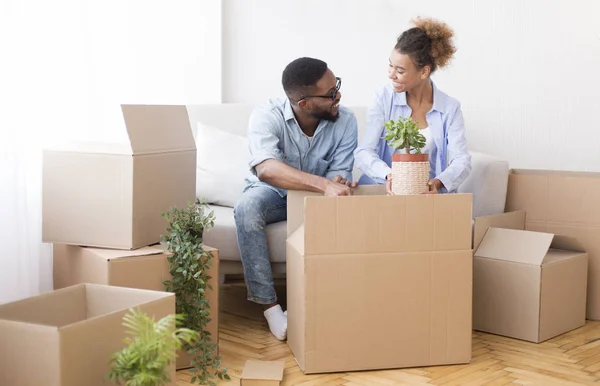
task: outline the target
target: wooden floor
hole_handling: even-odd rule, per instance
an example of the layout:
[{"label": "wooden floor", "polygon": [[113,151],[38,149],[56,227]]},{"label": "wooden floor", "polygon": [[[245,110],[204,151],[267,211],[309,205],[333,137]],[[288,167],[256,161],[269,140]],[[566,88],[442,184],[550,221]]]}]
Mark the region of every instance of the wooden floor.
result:
[{"label": "wooden floor", "polygon": [[[510,384],[525,385],[600,385],[600,322],[589,322],[583,327],[540,344],[536,344],[478,332],[473,333],[473,362],[467,365],[444,366],[395,370],[328,374],[304,375],[297,365],[286,343],[276,340],[270,333],[259,307],[245,300],[246,288],[238,284],[226,284],[221,288],[220,353],[231,377],[232,381],[221,381],[218,385],[240,385],[239,379],[246,359],[284,360],[286,364],[282,385],[300,385],[305,386],[322,385],[333,386],[337,385],[358,386],[401,385],[502,385]],[[179,370],[177,386],[189,386],[190,374]]]}]

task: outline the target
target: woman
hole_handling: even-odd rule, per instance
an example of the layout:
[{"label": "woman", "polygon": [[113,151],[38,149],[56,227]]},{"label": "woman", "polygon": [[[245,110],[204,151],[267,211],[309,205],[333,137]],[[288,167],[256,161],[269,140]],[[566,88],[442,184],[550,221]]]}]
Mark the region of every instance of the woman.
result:
[{"label": "woman", "polygon": [[430,19],[418,19],[414,22],[415,26],[401,34],[389,58],[388,76],[392,82],[376,93],[367,115],[365,131],[354,154],[356,164],[363,174],[358,184],[386,183],[388,194],[393,194],[391,190],[391,159],[394,151],[383,138],[384,132],[384,123],[391,119],[395,120],[400,116],[409,117],[418,122],[421,130],[427,141],[423,153],[429,154],[430,166],[429,193],[443,193],[454,192],[471,172],[471,158],[467,149],[463,119],[459,102],[439,90],[430,78],[431,74],[448,64],[456,50],[451,40],[453,32],[446,24]]}]

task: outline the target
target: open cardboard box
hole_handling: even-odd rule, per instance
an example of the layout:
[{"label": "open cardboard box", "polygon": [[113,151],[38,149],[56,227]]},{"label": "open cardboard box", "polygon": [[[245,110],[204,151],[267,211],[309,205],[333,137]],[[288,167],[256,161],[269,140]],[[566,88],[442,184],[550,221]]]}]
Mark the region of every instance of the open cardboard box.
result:
[{"label": "open cardboard box", "polygon": [[476,246],[473,265],[473,329],[534,342],[541,342],[581,326],[585,324],[588,255],[575,239],[549,233],[529,231],[525,230],[525,211],[519,211],[510,213],[476,218],[474,237]]},{"label": "open cardboard box", "polygon": [[592,320],[600,320],[600,173],[538,170],[511,170],[509,177],[507,194],[506,211],[511,212],[523,209],[527,214],[525,229],[567,236],[575,238],[589,255],[587,301],[586,318]]},{"label": "open cardboard box", "polygon": [[[10,386],[31,385],[60,386],[104,386],[113,384],[104,379],[110,368],[110,356],[125,346],[125,328],[122,324],[124,315],[132,308],[138,307],[156,321],[167,315],[175,313],[175,297],[172,293],[88,284],[81,284],[0,306],[0,385]],[[176,385],[175,365],[172,365],[169,373],[172,381],[169,385]]]},{"label": "open cardboard box", "polygon": [[195,200],[196,178],[196,149],[186,106],[124,105],[122,109],[130,144],[110,144],[96,143],[68,144],[45,149],[43,155],[43,167],[42,240],[47,242],[121,249],[134,249],[160,242],[168,224],[161,214],[173,206],[183,208]]},{"label": "open cardboard box", "polygon": [[[100,284],[158,291],[164,291],[164,282],[171,279],[167,257],[171,255],[162,244],[130,251],[83,247],[61,244],[54,244],[53,248],[54,260],[54,288],[57,289],[82,283]],[[204,249],[212,254],[212,266],[208,272],[211,277],[208,283],[212,286],[212,290],[208,290],[206,294],[211,308],[211,320],[206,327],[212,338],[212,342],[218,343],[219,321],[219,250],[205,245]],[[191,357],[185,352],[179,350],[176,366],[178,370],[190,367]]]},{"label": "open cardboard box", "polygon": [[334,372],[467,363],[471,360],[472,314],[472,255],[471,244],[472,194],[386,196],[382,186],[361,186],[349,197],[324,197],[306,192],[288,191],[287,287],[288,305],[288,343],[300,368],[306,373]]}]

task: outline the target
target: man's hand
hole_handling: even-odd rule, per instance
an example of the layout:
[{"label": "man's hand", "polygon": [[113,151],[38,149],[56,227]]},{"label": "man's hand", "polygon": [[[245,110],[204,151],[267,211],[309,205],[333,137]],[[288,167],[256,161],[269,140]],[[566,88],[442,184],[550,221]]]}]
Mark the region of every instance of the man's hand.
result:
[{"label": "man's hand", "polygon": [[427,184],[428,188],[428,191],[427,191],[422,194],[438,194],[439,190],[441,190],[443,186],[444,186],[440,180],[436,178],[436,179],[429,180]]},{"label": "man's hand", "polygon": [[392,175],[391,173],[386,176],[386,191],[388,195],[394,195],[393,191],[392,190]]},{"label": "man's hand", "polygon": [[356,182],[352,182],[352,183],[347,179],[339,175],[336,175],[332,180],[335,182],[346,185],[347,186],[353,188],[357,187],[358,183]]},{"label": "man's hand", "polygon": [[324,196],[348,196],[353,195],[353,188],[347,185],[334,181],[329,181],[329,179],[324,192]]}]

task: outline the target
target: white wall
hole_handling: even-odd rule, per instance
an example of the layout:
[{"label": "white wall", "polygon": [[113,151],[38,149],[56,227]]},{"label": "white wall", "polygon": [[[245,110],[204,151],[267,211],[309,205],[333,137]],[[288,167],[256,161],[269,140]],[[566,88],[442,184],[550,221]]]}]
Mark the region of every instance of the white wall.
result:
[{"label": "white wall", "polygon": [[147,0],[1,0],[0,5],[0,227],[0,244],[3,248],[0,258],[0,303],[33,295],[52,288],[52,274],[51,245],[41,243],[41,170],[42,148],[60,142],[75,140],[128,141],[119,107],[120,103],[152,103],[171,104],[220,103],[221,96],[221,0],[179,0],[175,1]]},{"label": "white wall", "polygon": [[443,90],[461,101],[466,122],[470,149],[497,155],[510,161],[511,167],[600,171],[600,119],[597,113],[600,107],[600,3],[596,0],[579,0],[550,2],[539,0],[478,1],[474,0],[422,0],[417,2],[404,0],[307,0],[303,1],[259,0],[225,0],[223,11],[223,101],[257,103],[273,96],[283,96],[280,81],[281,71],[288,62],[300,56],[312,56],[325,60],[336,75],[343,78],[343,104],[368,104],[375,89],[387,82],[387,60],[396,38],[408,25],[411,18],[418,15],[436,17],[450,24],[455,29],[458,52],[450,67],[435,74],[434,79]]}]

